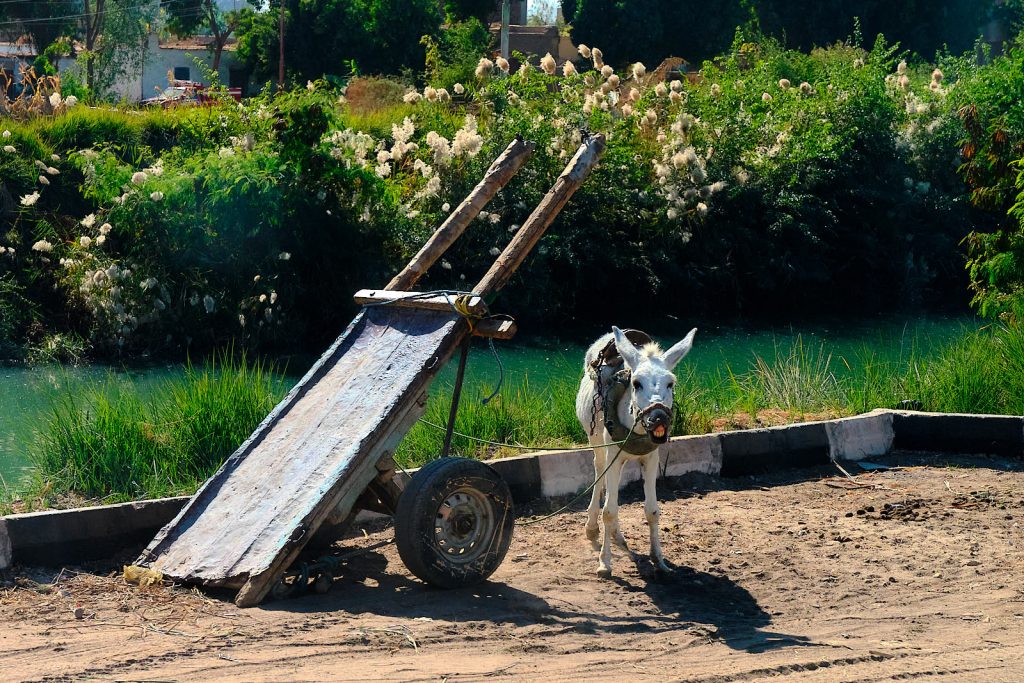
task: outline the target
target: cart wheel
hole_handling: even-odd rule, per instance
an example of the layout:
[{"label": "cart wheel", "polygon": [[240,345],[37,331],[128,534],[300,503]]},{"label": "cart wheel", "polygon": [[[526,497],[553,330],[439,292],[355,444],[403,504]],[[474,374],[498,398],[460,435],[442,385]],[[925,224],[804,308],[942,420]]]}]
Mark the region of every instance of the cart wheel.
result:
[{"label": "cart wheel", "polygon": [[511,542],[514,521],[511,496],[508,485],[493,469],[481,462],[462,458],[443,458],[430,463],[415,474],[399,498],[395,519],[395,540],[400,557],[411,572],[426,583],[443,588],[455,588],[475,584],[488,578],[502,562]]}]

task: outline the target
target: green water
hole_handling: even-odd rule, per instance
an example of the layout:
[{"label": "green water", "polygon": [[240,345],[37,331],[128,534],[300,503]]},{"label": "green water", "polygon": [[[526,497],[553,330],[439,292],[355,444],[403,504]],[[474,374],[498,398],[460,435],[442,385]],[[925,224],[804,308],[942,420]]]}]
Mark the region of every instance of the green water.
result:
[{"label": "green water", "polygon": [[147,397],[157,391],[165,382],[182,374],[183,366],[175,364],[154,366],[129,370],[104,366],[66,367],[62,366],[18,367],[0,366],[0,478],[0,486],[12,486],[30,474],[29,453],[41,430],[46,427],[46,419],[52,400],[63,392],[76,392],[88,387],[102,385],[111,377],[120,382],[133,384]]},{"label": "green water", "polygon": [[[712,381],[730,371],[740,373],[749,368],[755,354],[769,360],[775,357],[776,349],[787,350],[799,334],[806,348],[817,350],[822,344],[826,353],[832,355],[832,370],[841,375],[848,360],[852,366],[869,354],[881,362],[904,363],[913,354],[924,357],[960,336],[966,330],[976,329],[981,323],[973,318],[949,318],[875,321],[751,330],[728,327],[700,328],[693,351],[682,363],[693,367],[697,375]],[[41,430],[45,429],[48,411],[54,396],[104,382],[113,375],[119,382],[133,383],[145,397],[158,392],[163,384],[182,375],[183,365],[165,365],[125,370],[102,366],[72,368],[56,367],[0,367],[0,476],[12,488],[30,474],[29,454]],[[583,354],[593,339],[535,340],[531,343],[496,343],[504,371],[504,383],[515,387],[527,380],[531,388],[543,389],[553,382],[576,381],[581,376]],[[499,381],[499,368],[486,343],[476,339],[467,368],[467,398],[483,396]],[[451,362],[435,385],[434,393],[446,393],[454,380],[456,362]],[[688,326],[655,336],[668,346],[686,334]],[[296,382],[304,368],[290,364],[286,385]]]},{"label": "green water", "polygon": [[[972,317],[955,317],[901,320],[863,321],[838,325],[816,325],[749,330],[732,327],[699,327],[692,351],[680,365],[693,367],[698,378],[708,380],[725,375],[729,372],[742,373],[749,369],[756,355],[770,361],[778,353],[785,354],[799,337],[805,348],[817,352],[818,348],[832,357],[831,369],[839,376],[844,375],[847,365],[856,366],[866,357],[873,356],[876,362],[897,366],[914,356],[927,356],[962,335],[965,331],[978,329],[984,322]],[[582,376],[583,357],[593,338],[582,342],[539,341],[523,346],[497,345],[498,353],[505,372],[504,381],[515,385],[527,378],[531,386],[541,388],[553,381],[571,377],[577,380]],[[467,384],[483,389],[496,383],[500,376],[499,366],[485,342],[476,340],[467,368]],[[655,339],[666,348],[682,338],[691,328],[682,327],[673,334],[654,334]],[[455,375],[456,363],[454,359],[441,375],[439,382],[450,386]]]}]

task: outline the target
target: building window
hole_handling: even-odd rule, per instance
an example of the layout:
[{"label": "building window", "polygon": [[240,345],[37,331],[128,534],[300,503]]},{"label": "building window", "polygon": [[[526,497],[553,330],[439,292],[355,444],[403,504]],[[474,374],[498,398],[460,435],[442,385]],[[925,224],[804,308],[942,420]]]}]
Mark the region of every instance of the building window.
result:
[{"label": "building window", "polygon": [[245,69],[235,68],[231,68],[229,71],[229,82],[228,84],[230,88],[238,88],[243,89],[243,94],[248,79]]},{"label": "building window", "polygon": [[175,80],[190,81],[190,67],[175,67],[173,73]]}]

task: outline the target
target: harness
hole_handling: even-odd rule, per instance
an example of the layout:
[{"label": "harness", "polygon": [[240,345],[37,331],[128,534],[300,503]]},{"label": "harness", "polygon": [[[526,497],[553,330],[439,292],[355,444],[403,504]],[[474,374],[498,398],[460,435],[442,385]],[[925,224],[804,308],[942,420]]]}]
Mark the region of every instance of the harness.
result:
[{"label": "harness", "polygon": [[[614,442],[622,442],[621,449],[633,455],[645,455],[655,450],[660,445],[653,441],[646,431],[639,433],[619,420],[617,406],[629,389],[631,378],[631,371],[627,369],[612,337],[587,369],[587,373],[595,383],[595,393],[592,406],[591,423],[591,434],[595,433],[597,412],[599,404],[604,417],[604,426]],[[627,330],[623,332],[627,339],[637,347],[641,347],[653,341],[650,336],[640,330]],[[669,415],[669,425],[672,421],[673,407],[658,403],[648,406],[635,415],[634,424],[639,424],[646,414],[656,409],[665,410]]]}]

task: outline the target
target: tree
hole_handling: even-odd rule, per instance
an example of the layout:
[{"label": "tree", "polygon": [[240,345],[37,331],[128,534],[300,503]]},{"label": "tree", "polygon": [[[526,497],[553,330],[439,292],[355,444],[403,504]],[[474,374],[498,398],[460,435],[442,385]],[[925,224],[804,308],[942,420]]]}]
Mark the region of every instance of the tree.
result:
[{"label": "tree", "polygon": [[14,28],[14,32],[8,29],[7,33],[13,33],[19,30],[30,36],[36,53],[40,54],[56,40],[70,32],[74,27],[74,15],[80,14],[81,2],[77,0],[15,0],[8,3],[0,3],[0,24],[5,24],[4,28]]},{"label": "tree", "polygon": [[94,93],[101,93],[110,88],[121,76],[141,66],[145,59],[145,44],[156,16],[156,5],[135,0],[82,0],[80,36],[84,45],[80,58],[85,64],[86,87]]},{"label": "tree", "polygon": [[488,17],[493,14],[496,8],[496,0],[445,0],[443,4],[444,5],[445,17],[447,21],[452,22],[474,18],[486,24]]},{"label": "tree", "polygon": [[[424,67],[424,52],[419,40],[425,35],[435,36],[440,32],[441,17],[436,0],[282,0],[285,17],[285,63],[290,78],[302,82],[322,77],[326,74],[343,74],[351,70],[353,63],[361,72],[396,74],[405,68],[420,72]],[[268,11],[250,14],[238,29],[239,43],[238,54],[260,78],[274,78],[277,72],[278,54],[278,20],[281,4],[272,0]]]},{"label": "tree", "polygon": [[678,56],[693,61],[709,58],[728,48],[737,25],[742,22],[744,15],[739,0],[717,3],[714,11],[708,11],[708,4],[702,0],[576,0],[568,3],[563,2],[563,14],[568,10],[574,10],[576,14],[564,17],[573,27],[572,35],[575,42],[598,47],[602,50],[606,61],[614,65],[641,60],[653,69],[667,56]]},{"label": "tree", "polygon": [[602,48],[607,61],[616,64],[639,60],[654,66],[667,56],[679,56],[695,61],[714,57],[729,48],[737,26],[748,21],[753,11],[763,32],[784,41],[787,47],[806,50],[848,38],[853,31],[855,18],[859,18],[864,35],[870,39],[880,33],[904,47],[929,57],[946,45],[954,54],[969,49],[996,7],[1013,22],[1013,9],[1024,6],[1024,0],[957,0],[906,0],[896,3],[886,0],[723,0],[712,5],[702,0],[563,0],[563,12],[567,21],[573,25],[573,40]]},{"label": "tree", "polygon": [[249,8],[228,12],[222,11],[214,0],[160,0],[161,6],[167,14],[169,31],[179,36],[192,36],[200,29],[208,31],[213,40],[210,48],[213,55],[211,67],[214,71],[218,71],[224,48],[231,36],[252,12]]}]

